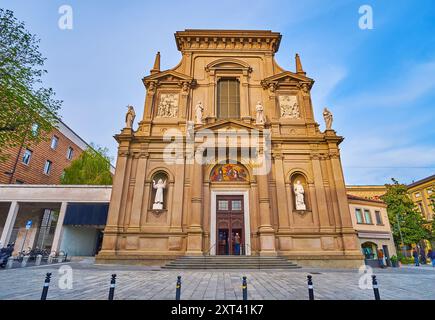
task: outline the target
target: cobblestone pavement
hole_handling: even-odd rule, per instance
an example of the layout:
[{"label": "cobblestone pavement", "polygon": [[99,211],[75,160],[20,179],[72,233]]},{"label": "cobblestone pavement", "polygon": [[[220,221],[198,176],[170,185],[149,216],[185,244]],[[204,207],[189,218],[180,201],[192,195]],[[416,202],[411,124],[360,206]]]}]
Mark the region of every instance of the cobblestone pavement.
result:
[{"label": "cobblestone pavement", "polygon": [[[312,274],[316,299],[342,299],[346,300],[363,299],[373,299],[373,289],[359,289],[360,275],[357,270],[319,269],[305,268],[294,270],[228,270],[197,271],[181,270],[163,270],[157,267],[110,265],[95,265],[89,262],[84,261],[53,265],[5,270],[0,270],[0,299],[39,299],[46,272],[53,272],[47,299],[82,299],[89,300],[107,299],[111,273],[117,273],[115,299],[174,299],[176,279],[178,275],[182,275],[182,299],[196,300],[231,299],[242,300],[241,281],[243,275],[248,277],[248,299],[279,299],[306,300],[308,296],[307,292],[306,275]],[[373,269],[378,279],[381,299],[428,299],[435,300],[435,291],[433,287],[435,280],[435,269],[430,268],[402,267],[404,268]],[[62,266],[71,266],[73,274],[72,289],[61,289],[62,277],[58,269]]]}]

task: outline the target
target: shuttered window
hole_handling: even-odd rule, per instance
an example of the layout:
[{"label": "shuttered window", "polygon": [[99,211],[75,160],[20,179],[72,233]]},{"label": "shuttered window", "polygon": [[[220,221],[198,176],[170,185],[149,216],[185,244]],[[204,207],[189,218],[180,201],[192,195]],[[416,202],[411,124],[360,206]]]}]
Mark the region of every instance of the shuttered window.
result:
[{"label": "shuttered window", "polygon": [[240,102],[239,81],[235,79],[222,79],[218,81],[217,100],[217,112],[218,118],[224,119],[233,118],[237,119],[240,118]]}]

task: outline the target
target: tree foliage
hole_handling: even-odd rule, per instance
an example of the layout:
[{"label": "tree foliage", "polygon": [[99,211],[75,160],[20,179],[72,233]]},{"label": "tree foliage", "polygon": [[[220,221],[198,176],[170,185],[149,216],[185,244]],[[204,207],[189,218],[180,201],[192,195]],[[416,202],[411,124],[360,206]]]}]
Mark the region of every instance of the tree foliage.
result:
[{"label": "tree foliage", "polygon": [[[57,112],[62,102],[54,99],[54,90],[42,86],[42,78],[45,73],[44,64],[45,59],[39,51],[39,39],[27,31],[23,22],[18,21],[10,10],[0,9],[0,152],[8,147],[37,142],[45,137],[44,132],[50,132],[56,124],[58,117]],[[36,124],[41,134],[31,134],[31,129]]]},{"label": "tree foliage", "polygon": [[386,184],[387,190],[386,194],[382,196],[382,200],[387,204],[387,210],[389,219],[393,234],[394,240],[397,245],[402,243],[401,235],[403,238],[403,244],[408,245],[430,238],[430,231],[429,224],[418,210],[408,194],[406,185],[400,184],[397,180],[392,179],[393,184]]},{"label": "tree foliage", "polygon": [[64,170],[64,174],[62,175],[60,183],[64,185],[112,185],[112,175],[110,171],[110,158],[108,155],[108,149],[91,144],[91,148],[86,149],[77,159],[73,160],[70,166]]}]

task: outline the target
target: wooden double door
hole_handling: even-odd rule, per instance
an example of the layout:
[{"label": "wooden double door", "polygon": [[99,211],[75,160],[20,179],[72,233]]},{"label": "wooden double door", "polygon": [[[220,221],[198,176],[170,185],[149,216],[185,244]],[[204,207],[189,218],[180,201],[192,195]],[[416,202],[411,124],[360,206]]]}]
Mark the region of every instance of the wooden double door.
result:
[{"label": "wooden double door", "polygon": [[244,220],[244,202],[243,195],[217,195],[216,204],[217,248],[217,255],[245,255],[245,243]]}]

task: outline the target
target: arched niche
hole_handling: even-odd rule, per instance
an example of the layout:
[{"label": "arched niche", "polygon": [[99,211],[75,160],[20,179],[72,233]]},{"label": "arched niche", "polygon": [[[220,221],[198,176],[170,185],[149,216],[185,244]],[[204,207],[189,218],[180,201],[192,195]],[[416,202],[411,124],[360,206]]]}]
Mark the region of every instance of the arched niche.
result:
[{"label": "arched niche", "polygon": [[[290,184],[292,195],[292,207],[294,211],[311,211],[311,207],[310,194],[309,185],[306,176],[302,172],[296,171],[291,174],[290,179]],[[304,191],[303,195],[305,206],[305,210],[298,210],[296,206],[296,199],[295,186],[299,181]]]},{"label": "arched niche", "polygon": [[[150,194],[149,209],[156,210],[166,210],[168,206],[168,193],[170,185],[169,176],[169,175],[166,171],[162,170],[158,170],[153,173],[151,177],[150,186]],[[159,181],[161,181],[165,183],[165,187],[163,190],[163,206],[160,208],[154,208],[154,205],[158,189],[154,187],[154,182],[158,185]]]}]

